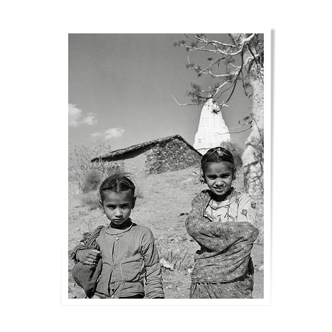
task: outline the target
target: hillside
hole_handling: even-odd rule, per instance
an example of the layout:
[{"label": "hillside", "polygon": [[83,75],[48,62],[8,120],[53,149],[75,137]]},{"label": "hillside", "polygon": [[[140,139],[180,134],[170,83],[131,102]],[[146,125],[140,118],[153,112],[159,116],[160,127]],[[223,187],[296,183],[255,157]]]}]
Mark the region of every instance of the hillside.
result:
[{"label": "hillside", "polygon": [[[190,211],[192,198],[207,186],[198,183],[199,169],[192,167],[184,170],[160,174],[154,174],[136,179],[138,188],[138,196],[135,208],[132,213],[133,222],[150,227],[154,234],[161,259],[167,262],[163,268],[163,279],[166,298],[189,298],[190,274],[193,264],[193,258],[195,251],[199,248],[198,244],[191,239],[187,233],[184,224],[186,214]],[[84,232],[93,230],[96,226],[107,224],[107,219],[102,214],[101,210],[97,208],[91,210],[89,205],[82,203],[87,200],[87,196],[77,195],[69,198],[69,244],[69,249],[73,248],[81,238]],[[252,255],[255,267],[255,279],[254,298],[263,298],[263,271],[257,270],[263,263],[263,245],[256,244]],[[84,298],[84,292],[74,284],[70,272],[74,264],[69,260],[69,298]],[[234,187],[242,191],[242,176],[234,181]],[[173,264],[174,270],[167,268],[167,263]],[[90,197],[95,197],[96,193],[91,193]]]}]

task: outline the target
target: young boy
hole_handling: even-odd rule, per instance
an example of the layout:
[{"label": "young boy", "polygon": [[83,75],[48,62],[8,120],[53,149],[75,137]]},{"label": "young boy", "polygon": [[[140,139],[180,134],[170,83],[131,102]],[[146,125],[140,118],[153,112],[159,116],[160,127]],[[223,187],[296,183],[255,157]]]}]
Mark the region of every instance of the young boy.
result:
[{"label": "young boy", "polygon": [[159,257],[152,232],[148,227],[138,225],[132,222],[130,217],[131,212],[135,205],[135,186],[128,175],[124,173],[117,173],[104,180],[100,187],[100,194],[102,207],[106,216],[110,222],[109,226],[98,229],[99,235],[95,236],[95,245],[94,249],[87,249],[86,247],[78,246],[73,250],[71,257],[85,265],[85,267],[97,265],[101,267],[101,271],[97,280],[97,284],[94,293],[94,297],[105,298],[164,298],[162,281],[161,268],[159,261]]}]

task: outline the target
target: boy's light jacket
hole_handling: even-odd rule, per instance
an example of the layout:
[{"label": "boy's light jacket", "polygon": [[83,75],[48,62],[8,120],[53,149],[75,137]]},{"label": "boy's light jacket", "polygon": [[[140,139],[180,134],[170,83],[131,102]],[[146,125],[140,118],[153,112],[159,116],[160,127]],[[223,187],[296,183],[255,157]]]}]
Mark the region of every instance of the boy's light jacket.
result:
[{"label": "boy's light jacket", "polygon": [[164,298],[161,270],[159,257],[152,232],[148,227],[142,226],[132,223],[130,227],[126,229],[117,229],[109,227],[102,228],[96,240],[98,246],[101,253],[102,268],[98,280],[95,292],[96,296],[108,298],[130,297],[139,294],[145,295],[148,298]]},{"label": "boy's light jacket", "polygon": [[212,222],[204,216],[205,210],[211,199],[211,195],[209,190],[204,190],[194,198],[192,202],[192,209],[187,218],[185,223],[188,234],[195,239],[202,248],[195,253],[195,265],[191,275],[192,282],[228,282],[240,277],[246,273],[251,259],[250,255],[254,242],[258,235],[258,230],[254,225],[249,222]]}]

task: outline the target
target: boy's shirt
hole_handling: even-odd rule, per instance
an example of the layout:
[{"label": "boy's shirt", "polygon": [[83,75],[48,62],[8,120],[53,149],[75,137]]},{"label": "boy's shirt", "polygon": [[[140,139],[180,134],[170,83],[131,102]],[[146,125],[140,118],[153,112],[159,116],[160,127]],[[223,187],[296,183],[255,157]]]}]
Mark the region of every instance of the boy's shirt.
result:
[{"label": "boy's shirt", "polygon": [[128,297],[141,294],[148,298],[164,297],[164,293],[162,284],[161,265],[160,267],[159,257],[152,232],[148,227],[138,225],[133,223],[128,229],[117,229],[109,227],[102,229],[96,241],[100,248],[102,261],[102,271],[97,284],[96,295],[111,297],[115,298],[122,297]]}]

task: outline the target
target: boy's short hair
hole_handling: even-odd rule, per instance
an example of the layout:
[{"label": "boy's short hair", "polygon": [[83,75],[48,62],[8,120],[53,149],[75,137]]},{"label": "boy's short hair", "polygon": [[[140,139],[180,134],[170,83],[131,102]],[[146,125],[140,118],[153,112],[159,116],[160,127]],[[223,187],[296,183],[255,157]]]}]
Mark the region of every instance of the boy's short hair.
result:
[{"label": "boy's short hair", "polygon": [[107,192],[110,191],[117,193],[122,193],[120,192],[131,190],[132,192],[133,198],[135,194],[135,185],[132,179],[131,180],[132,176],[130,173],[122,172],[116,172],[110,176],[105,179],[101,184],[99,190],[101,201],[103,201]]}]

